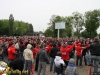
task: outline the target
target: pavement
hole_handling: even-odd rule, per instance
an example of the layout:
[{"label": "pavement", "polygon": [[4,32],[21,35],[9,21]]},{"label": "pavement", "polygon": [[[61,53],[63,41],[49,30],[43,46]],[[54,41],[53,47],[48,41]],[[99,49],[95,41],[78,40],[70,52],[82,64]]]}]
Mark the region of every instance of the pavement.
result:
[{"label": "pavement", "polygon": [[[77,66],[77,67],[79,74],[80,75],[87,75],[88,70],[88,66],[85,66],[83,63],[83,67],[81,67]],[[51,65],[47,64],[46,71],[46,75],[55,75],[53,71],[51,73],[50,70],[50,66]],[[34,71],[34,75],[37,75],[37,72]],[[42,75],[42,74],[41,73],[41,75]]]},{"label": "pavement", "polygon": [[[83,66],[81,67],[77,66],[77,67],[79,74],[80,75],[87,75],[88,70],[89,66],[85,65],[84,66],[84,62],[82,62]],[[47,64],[46,67],[46,75],[55,75],[53,71],[51,73],[50,70],[50,64]],[[34,75],[37,75],[37,73],[38,72],[34,71]],[[5,57],[5,61],[7,62],[7,57]],[[93,68],[92,67],[92,69],[93,69]],[[42,74],[41,73],[41,75],[42,75]]]}]

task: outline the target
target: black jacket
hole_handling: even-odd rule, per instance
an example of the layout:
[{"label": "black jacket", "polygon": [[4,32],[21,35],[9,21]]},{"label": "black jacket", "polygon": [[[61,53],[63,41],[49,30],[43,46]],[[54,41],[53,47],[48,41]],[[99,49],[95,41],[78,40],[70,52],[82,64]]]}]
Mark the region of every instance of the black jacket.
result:
[{"label": "black jacket", "polygon": [[56,55],[59,50],[58,48],[54,47],[53,47],[50,52],[50,57],[55,58]]},{"label": "black jacket", "polygon": [[20,52],[23,52],[25,48],[23,45],[24,44],[20,44],[19,46]]},{"label": "black jacket", "polygon": [[99,41],[95,41],[90,45],[89,50],[90,48],[91,55],[93,55],[100,56],[100,42]]}]

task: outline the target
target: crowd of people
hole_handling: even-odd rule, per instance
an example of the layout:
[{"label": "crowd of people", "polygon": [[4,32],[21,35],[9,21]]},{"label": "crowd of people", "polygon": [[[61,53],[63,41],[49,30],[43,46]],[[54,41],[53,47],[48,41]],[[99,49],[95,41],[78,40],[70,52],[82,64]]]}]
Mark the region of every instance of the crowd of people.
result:
[{"label": "crowd of people", "polygon": [[31,70],[33,64],[34,66],[34,71],[37,71],[37,75],[40,75],[42,72],[42,75],[45,75],[46,69],[46,64],[49,64],[50,66],[50,72],[52,72],[53,71],[55,75],[79,75],[77,68],[79,66],[81,69],[83,66],[82,61],[84,57],[84,61],[85,65],[92,66],[94,66],[94,72],[98,72],[98,69],[100,57],[100,43],[98,38],[89,39],[80,38],[82,39],[70,38],[62,38],[56,39],[58,38],[41,37],[25,36],[21,37],[23,36],[8,37],[4,36],[5,37],[0,37],[0,61],[4,61],[4,57],[6,57],[8,58],[8,62],[7,62],[9,67],[14,70],[17,69],[21,71],[26,70],[28,70],[28,75],[32,74],[31,73]]}]

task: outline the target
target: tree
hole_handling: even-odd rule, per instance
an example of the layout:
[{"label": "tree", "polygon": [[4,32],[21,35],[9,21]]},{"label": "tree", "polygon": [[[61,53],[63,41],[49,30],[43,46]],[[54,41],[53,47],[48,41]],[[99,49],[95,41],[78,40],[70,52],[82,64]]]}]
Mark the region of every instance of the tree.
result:
[{"label": "tree", "polygon": [[47,37],[52,37],[53,35],[52,31],[50,27],[49,27],[45,30],[44,35]]},{"label": "tree", "polygon": [[13,30],[14,18],[12,14],[10,14],[9,19],[9,35],[13,36]]},{"label": "tree", "polygon": [[74,12],[73,14],[72,12],[72,19],[73,17],[72,24],[77,33],[76,36],[78,36],[78,39],[80,37],[80,33],[84,26],[84,22],[83,15],[82,14],[78,12]]},{"label": "tree", "polygon": [[29,24],[28,27],[27,31],[27,35],[33,35],[33,28],[32,24]]},{"label": "tree", "polygon": [[3,34],[3,23],[0,19],[0,33]]},{"label": "tree", "polygon": [[63,31],[67,34],[65,35],[68,36],[70,38],[73,34],[72,21],[72,17],[70,16],[66,17],[65,18],[66,26],[65,27],[65,31]]},{"label": "tree", "polygon": [[29,24],[30,32],[31,33],[33,33],[33,28],[32,24]]},{"label": "tree", "polygon": [[[57,16],[57,15],[53,15],[51,16],[50,23],[48,23],[49,26],[46,31],[45,34],[47,34],[47,31],[51,31],[52,33],[51,37],[57,37],[57,29],[55,29],[55,24],[56,22],[62,22],[63,21],[63,17]],[[61,33],[64,32],[60,30],[60,36],[62,35]],[[48,30],[49,29],[49,30]]]},{"label": "tree", "polygon": [[0,20],[0,35],[9,35],[9,21],[7,20]]},{"label": "tree", "polygon": [[92,38],[96,36],[97,36],[97,31],[95,31],[99,28],[100,24],[99,26],[99,21],[98,17],[100,16],[100,10],[92,10],[94,11],[89,11],[85,13],[85,27],[87,31],[89,36],[91,37],[89,38]]},{"label": "tree", "polygon": [[[26,35],[26,34],[28,30],[28,27],[30,29],[30,33],[33,33],[33,28],[32,24],[27,23],[20,21],[14,21],[13,30],[13,35]],[[9,35],[9,30],[12,30],[8,28],[10,28],[10,25],[9,20],[3,19],[5,20],[0,20],[0,35]],[[11,35],[10,34],[10,36],[11,36]]]}]

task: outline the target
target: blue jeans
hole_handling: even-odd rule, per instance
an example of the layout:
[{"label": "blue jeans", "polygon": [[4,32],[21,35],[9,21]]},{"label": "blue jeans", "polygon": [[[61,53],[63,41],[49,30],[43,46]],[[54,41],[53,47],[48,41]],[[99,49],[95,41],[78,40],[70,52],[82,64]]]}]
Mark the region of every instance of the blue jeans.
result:
[{"label": "blue jeans", "polygon": [[50,73],[52,70],[52,69],[54,62],[54,58],[51,58],[50,69]]},{"label": "blue jeans", "polygon": [[63,75],[63,73],[56,73],[55,71],[55,75]]},{"label": "blue jeans", "polygon": [[98,67],[100,59],[100,56],[88,55],[85,56],[87,62],[90,64],[92,64],[91,60],[94,60],[94,72],[98,72]]},{"label": "blue jeans", "polygon": [[32,65],[32,61],[28,60],[25,60],[25,66],[24,70],[28,70],[28,75],[30,75],[30,69]]}]

